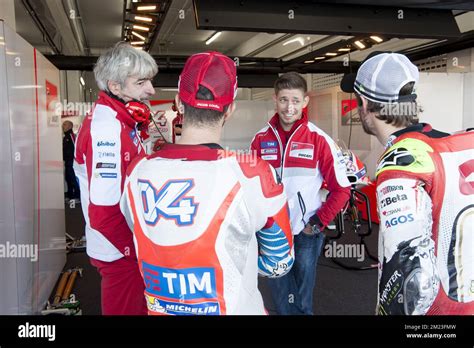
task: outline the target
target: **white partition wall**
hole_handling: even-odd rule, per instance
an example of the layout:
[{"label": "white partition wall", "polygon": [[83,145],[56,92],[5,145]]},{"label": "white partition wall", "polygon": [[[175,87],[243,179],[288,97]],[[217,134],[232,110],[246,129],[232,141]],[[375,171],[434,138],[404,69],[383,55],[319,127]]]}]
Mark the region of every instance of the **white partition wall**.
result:
[{"label": "white partition wall", "polygon": [[231,150],[249,150],[250,143],[257,131],[266,126],[268,121],[274,114],[274,101],[236,101],[236,110],[225,124],[221,143],[224,148],[228,147]]},{"label": "white partition wall", "polygon": [[0,166],[2,173],[0,181],[0,192],[2,198],[0,212],[0,314],[36,314],[43,308],[66,261],[63,185],[63,171],[60,116],[54,114],[54,104],[59,99],[59,72],[39,52],[0,21]]}]

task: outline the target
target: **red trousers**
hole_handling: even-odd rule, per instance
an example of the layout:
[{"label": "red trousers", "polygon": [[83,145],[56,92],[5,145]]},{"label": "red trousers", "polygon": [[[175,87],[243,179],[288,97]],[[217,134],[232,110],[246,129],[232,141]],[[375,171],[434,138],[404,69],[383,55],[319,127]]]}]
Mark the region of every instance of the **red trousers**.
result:
[{"label": "red trousers", "polygon": [[97,268],[101,276],[101,289],[102,315],[147,315],[147,309],[144,294],[144,282],[139,270],[137,260],[127,257],[111,262],[106,262],[91,258],[91,264]]}]

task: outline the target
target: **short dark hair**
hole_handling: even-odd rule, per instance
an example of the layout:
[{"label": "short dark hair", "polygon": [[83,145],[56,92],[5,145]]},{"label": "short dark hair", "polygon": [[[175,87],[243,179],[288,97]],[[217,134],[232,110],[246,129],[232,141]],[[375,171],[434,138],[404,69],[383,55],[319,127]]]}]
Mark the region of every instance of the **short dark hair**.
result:
[{"label": "short dark hair", "polygon": [[[191,125],[200,127],[205,126],[213,125],[223,118],[225,113],[228,109],[229,105],[224,106],[224,111],[221,112],[216,110],[209,109],[195,108],[184,102],[182,102],[184,109],[184,116],[186,123]],[[201,100],[214,100],[214,97],[212,93],[209,89],[205,87],[200,85],[197,93],[196,94],[196,99]]]},{"label": "short dark hair", "polygon": [[295,72],[289,72],[282,75],[275,81],[274,85],[275,95],[279,92],[284,89],[300,89],[305,95],[307,92],[307,83],[305,79],[299,74]]},{"label": "short dark hair", "polygon": [[[367,99],[367,112],[376,113],[375,117],[380,120],[386,121],[384,122],[398,127],[407,127],[411,125],[418,124],[419,122],[418,114],[423,111],[419,107],[416,101],[403,102],[388,104],[378,103]],[[413,94],[414,82],[409,82],[402,87],[399,92],[399,97],[405,96]],[[355,93],[358,105],[361,106],[362,102],[360,95]]]}]

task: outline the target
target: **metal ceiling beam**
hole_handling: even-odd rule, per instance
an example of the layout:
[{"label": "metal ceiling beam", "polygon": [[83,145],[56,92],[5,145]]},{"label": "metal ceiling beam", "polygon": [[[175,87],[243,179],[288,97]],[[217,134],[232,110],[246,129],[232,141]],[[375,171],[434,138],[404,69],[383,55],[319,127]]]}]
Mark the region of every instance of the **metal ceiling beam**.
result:
[{"label": "metal ceiling beam", "polygon": [[[278,77],[277,73],[272,74],[238,74],[238,87],[243,88],[271,88]],[[172,73],[160,71],[155,77],[152,83],[154,87],[158,87],[162,88],[169,87],[174,87],[178,86],[179,72]]]},{"label": "metal ceiling beam", "polygon": [[437,44],[431,45],[429,47],[416,50],[407,49],[400,52],[406,55],[413,61],[419,60],[443,54],[458,51],[465,49],[474,47],[474,30],[467,32],[463,33],[459,39],[455,40],[451,40]]},{"label": "metal ceiling beam", "polygon": [[35,24],[42,34],[44,38],[50,47],[54,52],[54,53],[59,54],[60,50],[55,43],[53,39],[48,32],[39,17],[36,13],[31,4],[29,0],[22,0],[22,3],[25,8]]},{"label": "metal ceiling beam", "polygon": [[[309,64],[300,63],[301,59],[295,61],[291,64],[286,65],[281,59],[265,58],[239,57],[238,76],[239,86],[244,87],[271,87],[278,74],[290,71],[295,71],[303,74],[308,73],[314,74],[333,73],[346,73],[350,71],[356,71],[360,64],[360,62],[355,61],[345,64],[341,61],[331,61]],[[447,41],[438,43],[425,48],[421,48],[410,51],[406,50],[399,52],[405,54],[413,61],[419,60],[472,47],[474,47],[474,30],[463,34],[458,40]],[[153,56],[159,67],[159,72],[153,82],[155,87],[173,87],[177,85],[178,77],[188,56]],[[92,70],[95,63],[98,57],[48,55],[46,56],[59,70]]]},{"label": "metal ceiling beam", "polygon": [[[353,42],[363,38],[364,37],[356,37],[358,38],[353,38],[346,40],[341,40],[332,44],[325,46],[287,61],[283,62],[285,66],[289,66],[302,63],[309,60],[313,59],[319,56],[325,56],[326,53],[330,52],[337,53],[338,49],[345,48],[353,43]],[[343,53],[338,53],[338,55],[343,55]]]},{"label": "metal ceiling beam", "polygon": [[370,6],[331,4],[309,1],[290,2],[281,0],[263,0],[255,1],[233,0],[220,1],[210,0],[194,0],[197,29],[214,30],[220,31],[225,30],[260,32],[265,32],[338,35],[367,35],[376,34],[402,38],[451,38],[458,37],[460,33],[455,20],[450,10],[438,10],[377,6]]}]

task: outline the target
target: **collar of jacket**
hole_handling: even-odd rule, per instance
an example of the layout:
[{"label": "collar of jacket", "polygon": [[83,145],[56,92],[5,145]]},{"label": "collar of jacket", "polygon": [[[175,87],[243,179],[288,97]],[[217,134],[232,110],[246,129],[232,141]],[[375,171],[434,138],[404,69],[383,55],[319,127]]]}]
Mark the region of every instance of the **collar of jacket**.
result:
[{"label": "collar of jacket", "polygon": [[132,117],[131,117],[126,108],[124,103],[110,96],[106,92],[102,91],[99,94],[98,103],[110,106],[114,110],[117,112],[117,118],[122,122],[134,129],[137,123]]},{"label": "collar of jacket", "polygon": [[[302,117],[298,120],[295,123],[292,127],[291,132],[291,133],[301,124],[306,124],[307,126],[308,121],[308,117],[305,111],[302,112]],[[273,117],[269,120],[269,124],[273,129],[278,130],[279,128],[283,129],[280,126],[279,116],[276,112]]]}]

